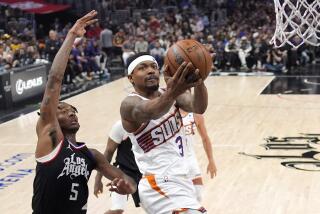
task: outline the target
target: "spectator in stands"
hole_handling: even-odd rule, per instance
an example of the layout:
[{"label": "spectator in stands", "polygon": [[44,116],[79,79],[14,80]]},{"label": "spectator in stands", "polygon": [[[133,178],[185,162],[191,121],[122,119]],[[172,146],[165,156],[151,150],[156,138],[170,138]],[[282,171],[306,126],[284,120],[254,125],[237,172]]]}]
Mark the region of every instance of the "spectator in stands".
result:
[{"label": "spectator in stands", "polygon": [[134,38],[133,36],[129,36],[128,40],[127,40],[123,43],[122,50],[123,51],[122,58],[125,66],[127,66],[127,60],[130,56],[135,54],[134,50],[134,46],[135,42],[134,43]]},{"label": "spectator in stands", "polygon": [[143,35],[138,35],[137,40],[135,43],[135,52],[137,53],[144,52],[148,52],[148,43],[145,39]]},{"label": "spectator in stands", "polygon": [[99,22],[95,22],[97,23],[92,24],[88,30],[86,34],[86,37],[92,39],[98,40],[102,31],[102,27],[101,29]]},{"label": "spectator in stands", "polygon": [[238,50],[236,43],[236,39],[237,38],[233,37],[226,43],[224,51],[226,52],[227,62],[227,66],[230,66],[230,70],[232,71],[236,71],[234,70],[239,67],[239,63]]},{"label": "spectator in stands", "polygon": [[61,45],[61,44],[57,36],[57,32],[54,30],[50,30],[49,33],[49,38],[46,42],[46,48],[45,50],[48,61],[52,62]]},{"label": "spectator in stands", "polygon": [[94,44],[93,40],[89,39],[84,39],[83,44],[83,51],[85,58],[87,61],[87,70],[88,76],[93,77],[98,77],[99,75],[100,70],[101,70],[96,61],[96,56],[99,55],[99,52],[94,45]]},{"label": "spectator in stands", "polygon": [[245,70],[247,70],[248,69],[247,64],[247,60],[252,49],[251,43],[250,42],[247,38],[246,36],[242,36],[239,42],[238,53],[239,58],[241,63],[241,68]]},{"label": "spectator in stands", "polygon": [[107,57],[110,57],[112,55],[113,39],[113,32],[106,26],[108,25],[104,25],[103,28],[103,29],[100,34],[100,39],[102,51],[106,54]]},{"label": "spectator in stands", "polygon": [[286,72],[286,59],[287,57],[286,52],[276,48],[273,48],[268,50],[267,55],[266,67],[267,71],[269,71],[277,73]]},{"label": "spectator in stands", "polygon": [[164,48],[162,48],[159,41],[156,41],[154,46],[155,47],[150,50],[150,54],[155,58],[160,68],[163,66],[164,60],[165,52]]}]

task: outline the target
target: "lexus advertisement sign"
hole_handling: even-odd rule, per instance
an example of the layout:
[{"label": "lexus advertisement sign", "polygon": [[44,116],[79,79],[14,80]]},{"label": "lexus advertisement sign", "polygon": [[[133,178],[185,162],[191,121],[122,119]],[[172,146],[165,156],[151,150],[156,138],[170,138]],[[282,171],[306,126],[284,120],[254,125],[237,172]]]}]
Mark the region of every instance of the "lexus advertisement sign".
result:
[{"label": "lexus advertisement sign", "polygon": [[11,83],[12,101],[15,102],[21,101],[26,99],[27,98],[36,96],[41,94],[44,92],[47,78],[46,71],[46,67],[47,66],[43,65],[42,66],[38,66],[26,69],[26,70],[19,72],[15,72],[11,73]]}]

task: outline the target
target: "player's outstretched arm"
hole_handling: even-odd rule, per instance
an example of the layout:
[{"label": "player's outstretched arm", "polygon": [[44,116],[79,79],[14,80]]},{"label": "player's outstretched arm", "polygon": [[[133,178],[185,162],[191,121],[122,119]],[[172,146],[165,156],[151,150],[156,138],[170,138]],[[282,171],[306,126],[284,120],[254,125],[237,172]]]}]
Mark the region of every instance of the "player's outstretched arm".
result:
[{"label": "player's outstretched arm", "polygon": [[[166,114],[174,103],[178,96],[182,94],[187,90],[196,85],[200,83],[194,82],[191,83],[187,82],[186,77],[191,71],[193,64],[184,62],[178,69],[174,76],[168,80],[167,85],[167,90],[158,97],[154,99],[148,100],[142,100],[141,98],[134,96],[128,97],[123,101],[121,105],[120,110],[122,121],[124,127],[127,132],[134,132],[140,127],[142,123],[147,122],[154,119],[157,119]],[[165,70],[169,68],[166,66]]]},{"label": "player's outstretched arm", "polygon": [[105,177],[112,181],[109,185],[110,187],[109,191],[115,191],[120,194],[131,194],[135,192],[137,188],[137,185],[133,179],[128,176],[119,169],[111,165],[107,161],[103,155],[98,151],[94,149],[90,149],[94,156],[97,162],[97,170],[102,173]]},{"label": "player's outstretched arm", "polygon": [[209,172],[212,179],[215,175],[216,177],[217,170],[213,156],[212,148],[212,144],[207,132],[203,115],[198,114],[194,114],[195,124],[196,122],[197,129],[202,140],[204,150],[205,150],[208,160],[207,172],[208,174]]},{"label": "player's outstretched arm", "polygon": [[92,11],[83,17],[77,20],[77,21],[69,31],[62,45],[54,59],[53,63],[50,70],[48,80],[45,91],[44,96],[40,108],[40,117],[37,124],[37,128],[38,142],[36,150],[36,157],[40,157],[50,153],[57,143],[63,139],[63,135],[59,126],[58,121],[56,117],[57,108],[59,101],[61,86],[68,60],[72,47],[74,41],[76,37],[84,35],[85,31],[85,27],[97,21],[96,19],[93,19],[97,13],[96,11]]}]

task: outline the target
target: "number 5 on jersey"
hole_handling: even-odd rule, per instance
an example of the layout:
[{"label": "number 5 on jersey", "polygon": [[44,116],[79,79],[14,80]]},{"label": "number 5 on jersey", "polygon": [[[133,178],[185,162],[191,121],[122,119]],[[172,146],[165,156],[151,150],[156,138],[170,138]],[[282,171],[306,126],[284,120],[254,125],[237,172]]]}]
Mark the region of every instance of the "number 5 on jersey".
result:
[{"label": "number 5 on jersey", "polygon": [[72,183],[71,189],[71,193],[69,199],[69,200],[76,201],[78,196],[78,190],[75,188],[79,186],[79,184],[77,183]]}]

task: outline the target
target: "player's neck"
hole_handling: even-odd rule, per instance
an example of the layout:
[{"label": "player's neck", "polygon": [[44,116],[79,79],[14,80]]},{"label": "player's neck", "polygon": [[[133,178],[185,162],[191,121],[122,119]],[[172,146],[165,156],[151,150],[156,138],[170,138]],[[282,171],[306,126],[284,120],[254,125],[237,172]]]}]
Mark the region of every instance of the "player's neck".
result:
[{"label": "player's neck", "polygon": [[141,96],[146,98],[149,99],[153,99],[159,96],[160,94],[161,93],[157,90],[140,90],[139,88],[135,88],[135,92]]},{"label": "player's neck", "polygon": [[76,145],[77,143],[76,138],[76,134],[74,133],[64,133],[64,136],[67,140]]}]

